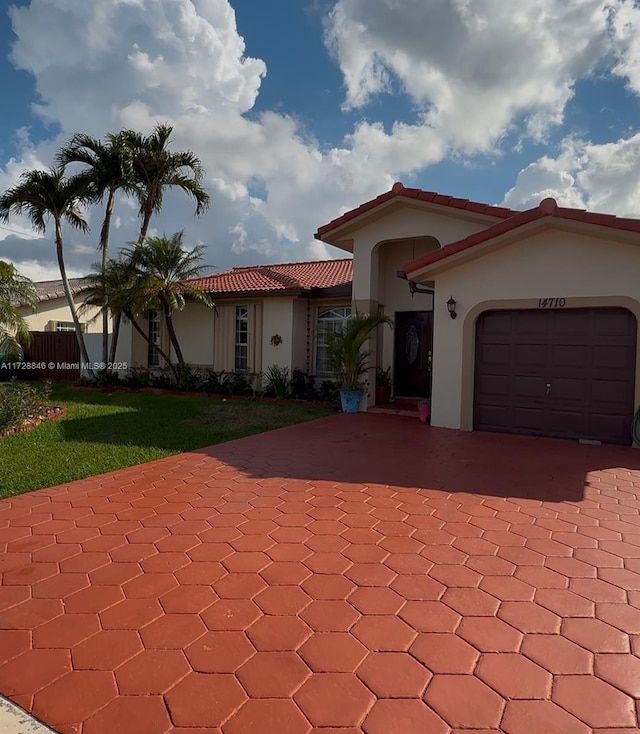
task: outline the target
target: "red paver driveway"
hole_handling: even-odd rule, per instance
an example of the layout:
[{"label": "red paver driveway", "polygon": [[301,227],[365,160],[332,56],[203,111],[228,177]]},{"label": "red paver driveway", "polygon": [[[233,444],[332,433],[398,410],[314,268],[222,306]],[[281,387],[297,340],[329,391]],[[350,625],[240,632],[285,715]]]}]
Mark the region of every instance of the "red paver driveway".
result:
[{"label": "red paver driveway", "polygon": [[390,734],[445,734],[470,730],[516,734],[576,734],[637,731],[640,684],[640,454],[631,449],[583,446],[567,442],[430,429],[409,418],[376,415],[336,416],[0,502],[0,692],[62,732],[147,734],[181,733],[266,734],[343,733]]}]

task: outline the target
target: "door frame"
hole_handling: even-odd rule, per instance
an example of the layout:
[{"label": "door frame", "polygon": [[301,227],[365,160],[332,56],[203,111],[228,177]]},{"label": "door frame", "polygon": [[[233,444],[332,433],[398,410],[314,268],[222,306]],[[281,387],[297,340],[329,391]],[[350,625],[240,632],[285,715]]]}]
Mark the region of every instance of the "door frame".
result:
[{"label": "door frame", "polygon": [[[419,309],[405,310],[403,309],[394,311],[393,357],[393,382],[392,386],[394,399],[397,397],[410,399],[414,398],[431,400],[432,396],[433,368],[433,348],[434,326],[434,313],[433,309]],[[427,396],[411,396],[399,395],[396,388],[397,371],[396,368],[397,344],[396,319],[398,314],[421,314],[423,313],[430,314],[429,353],[429,362],[427,380]]]},{"label": "door frame", "polygon": [[[461,374],[462,380],[460,402],[460,421],[459,426],[462,430],[473,431],[476,332],[477,320],[484,311],[503,310],[526,310],[537,309],[539,305],[538,298],[521,299],[489,300],[478,303],[466,313],[463,321]],[[640,405],[640,301],[627,296],[596,296],[592,297],[566,297],[566,308],[605,308],[610,307],[625,308],[635,316],[638,325],[637,329],[634,403],[636,407]]]}]

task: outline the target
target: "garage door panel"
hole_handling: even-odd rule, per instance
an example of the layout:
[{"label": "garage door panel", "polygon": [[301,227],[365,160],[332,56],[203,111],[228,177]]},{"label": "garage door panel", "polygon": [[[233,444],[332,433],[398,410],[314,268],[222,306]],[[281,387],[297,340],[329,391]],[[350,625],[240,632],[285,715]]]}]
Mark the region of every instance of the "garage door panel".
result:
[{"label": "garage door panel", "polygon": [[514,375],[513,380],[512,391],[515,396],[522,399],[541,400],[544,398],[546,390],[546,378],[536,376]]},{"label": "garage door panel", "polygon": [[538,371],[546,369],[548,360],[547,353],[547,345],[543,343],[534,343],[530,344],[513,344],[514,365],[519,368],[529,371]]},{"label": "garage door panel", "polygon": [[629,346],[623,345],[599,345],[593,347],[593,365],[596,369],[609,371],[618,370],[626,371],[633,365],[635,358],[634,352]]},{"label": "garage door panel", "polygon": [[596,380],[591,381],[591,398],[593,403],[619,406],[621,407],[626,405],[633,400],[633,395],[629,391],[629,383],[625,381],[605,380]]},{"label": "garage door panel", "polygon": [[596,309],[570,309],[487,312],[478,319],[476,338],[476,368],[474,426],[479,429],[580,438],[591,438],[613,443],[630,444],[630,426],[634,409],[637,322],[628,310],[616,308]]}]

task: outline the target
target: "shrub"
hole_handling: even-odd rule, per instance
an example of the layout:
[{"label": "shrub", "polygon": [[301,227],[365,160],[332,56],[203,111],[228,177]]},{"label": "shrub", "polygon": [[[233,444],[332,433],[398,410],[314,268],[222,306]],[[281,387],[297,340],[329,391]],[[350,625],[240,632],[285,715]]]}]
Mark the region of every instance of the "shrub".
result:
[{"label": "shrub", "polygon": [[270,397],[285,398],[289,392],[289,368],[273,364],[264,372],[265,384],[265,394]]},{"label": "shrub", "polygon": [[149,370],[145,369],[134,368],[129,370],[125,377],[121,381],[122,385],[128,387],[136,389],[143,387],[149,387],[152,383],[152,374]]},{"label": "shrub", "polygon": [[35,383],[29,384],[21,382],[12,382],[1,385],[0,390],[0,434],[26,420],[42,415],[46,410],[50,396],[51,390],[49,383]]},{"label": "shrub", "polygon": [[290,389],[292,397],[303,400],[313,401],[318,400],[318,393],[315,386],[315,378],[301,370],[293,370]]},{"label": "shrub", "polygon": [[323,380],[319,387],[318,393],[321,401],[332,403],[338,403],[340,398],[341,383],[339,381],[331,380]]}]

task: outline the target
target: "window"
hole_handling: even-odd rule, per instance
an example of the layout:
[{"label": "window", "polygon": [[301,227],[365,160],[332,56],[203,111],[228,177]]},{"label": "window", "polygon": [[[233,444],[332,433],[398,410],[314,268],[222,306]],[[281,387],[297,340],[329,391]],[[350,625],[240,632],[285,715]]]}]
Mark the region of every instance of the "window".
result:
[{"label": "window", "polygon": [[75,332],[75,327],[73,322],[56,322],[55,327],[55,332]]},{"label": "window", "polygon": [[148,367],[160,367],[160,355],[158,351],[155,347],[160,345],[161,337],[161,324],[159,311],[153,311],[148,312],[148,333],[149,337],[148,356]]},{"label": "window", "polygon": [[249,310],[248,306],[237,306],[235,310],[235,356],[234,367],[236,371],[241,371],[248,370],[249,364]]},{"label": "window", "polygon": [[318,317],[317,330],[316,361],[316,374],[319,376],[329,376],[334,375],[326,345],[326,334],[330,331],[338,331],[342,329],[345,321],[351,314],[351,307],[337,307],[320,313]]}]

